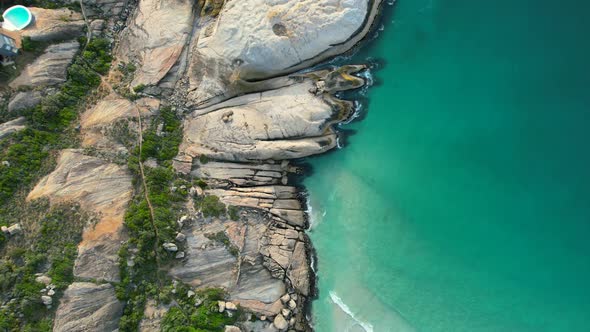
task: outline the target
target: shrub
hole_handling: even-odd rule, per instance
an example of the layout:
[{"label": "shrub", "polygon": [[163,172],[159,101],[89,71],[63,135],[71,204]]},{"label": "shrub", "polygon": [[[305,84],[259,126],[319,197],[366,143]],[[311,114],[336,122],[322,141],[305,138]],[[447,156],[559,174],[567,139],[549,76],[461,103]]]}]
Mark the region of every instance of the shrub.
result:
[{"label": "shrub", "polygon": [[226,213],[226,206],[220,201],[219,197],[212,195],[208,195],[201,198],[196,199],[195,203],[195,207],[200,209],[205,217],[218,217]]},{"label": "shrub", "polygon": [[234,221],[238,221],[239,219],[239,208],[238,208],[235,206],[229,206],[228,208],[228,212],[230,219]]},{"label": "shrub", "polygon": [[139,93],[143,91],[146,87],[146,85],[144,84],[140,84],[136,86],[133,89],[133,90],[135,93]]}]

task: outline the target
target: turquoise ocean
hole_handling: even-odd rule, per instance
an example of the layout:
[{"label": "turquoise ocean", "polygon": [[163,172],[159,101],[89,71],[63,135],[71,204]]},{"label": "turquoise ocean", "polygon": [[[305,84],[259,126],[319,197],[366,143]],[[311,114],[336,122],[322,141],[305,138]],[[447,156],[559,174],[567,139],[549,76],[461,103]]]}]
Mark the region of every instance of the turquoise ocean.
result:
[{"label": "turquoise ocean", "polygon": [[317,251],[318,299],[313,302],[313,318],[317,332],[346,331],[502,332],[590,331],[590,1],[507,0],[491,1],[457,0],[399,0],[395,6],[384,6],[383,26],[378,36],[345,62],[354,63],[378,62],[371,72],[374,84],[364,92],[360,118],[340,127],[347,132],[343,149],[307,160],[313,167],[312,175],[305,179],[313,223],[310,235]]}]

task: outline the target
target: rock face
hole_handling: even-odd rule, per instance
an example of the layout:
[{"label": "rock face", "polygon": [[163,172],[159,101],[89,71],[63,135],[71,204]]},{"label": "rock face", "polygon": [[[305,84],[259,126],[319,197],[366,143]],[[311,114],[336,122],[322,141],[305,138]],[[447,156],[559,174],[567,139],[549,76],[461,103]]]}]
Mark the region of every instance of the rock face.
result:
[{"label": "rock face", "polygon": [[159,332],[160,330],[161,322],[167,312],[171,306],[169,305],[158,304],[155,300],[148,300],[144,312],[144,316],[140,323],[139,331],[144,332]]},{"label": "rock face", "polygon": [[177,61],[182,51],[193,24],[193,11],[194,1],[186,0],[165,1],[161,0],[140,0],[137,9],[121,34],[119,47],[116,53],[123,62],[137,62],[138,64],[134,79],[131,85],[133,87],[142,84],[156,84],[161,80]]},{"label": "rock face", "polygon": [[[353,75],[365,66],[345,66],[301,74],[292,73],[350,49],[368,32],[382,0],[174,0],[140,0],[119,37],[115,52],[117,61],[136,64],[133,78],[123,80],[120,88],[132,88],[140,84],[151,85],[143,93],[167,98],[184,115],[184,137],[173,165],[178,172],[207,181],[206,191],[198,187],[190,188],[190,196],[214,195],[231,207],[231,218],[205,218],[189,204],[189,213],[179,220],[180,231],[174,241],[160,243],[177,258],[169,263],[168,275],[195,288],[223,287],[229,295],[219,303],[219,310],[231,314],[238,305],[258,316],[261,320],[237,323],[238,327],[228,326],[225,330],[274,331],[280,330],[311,331],[305,315],[308,302],[313,295],[310,262],[311,245],[304,231],[308,227],[298,188],[289,185],[289,175],[299,171],[287,161],[325,152],[337,146],[337,134],[331,126],[349,118],[354,113],[354,103],[336,98],[338,92],[361,87],[365,81]],[[64,150],[60,156],[55,171],[41,180],[28,198],[49,197],[51,202],[74,201],[98,216],[98,222],[85,229],[74,271],[76,277],[111,282],[118,282],[117,250],[125,239],[123,217],[132,193],[131,176],[125,167],[102,159],[105,151],[129,152],[109,133],[120,120],[133,127],[135,121],[125,121],[137,116],[148,117],[161,105],[159,99],[147,98],[131,101],[118,96],[113,92],[81,114],[80,127],[84,147],[95,156],[85,155],[82,150]],[[122,308],[111,285],[76,282],[67,289],[56,313],[54,331],[116,331]],[[65,81],[65,69],[79,46],[72,44],[68,60],[66,42],[51,48],[12,83],[12,87],[50,85]],[[140,330],[155,331],[168,308],[152,301],[147,304]],[[126,15],[119,0],[85,0],[93,15],[102,11]],[[109,31],[118,31],[119,25],[108,20]]]},{"label": "rock face", "polygon": [[123,227],[123,217],[132,193],[131,176],[125,167],[110,163],[94,157],[83,155],[80,151],[72,150],[64,150],[60,156],[55,171],[41,180],[29,195],[28,199],[48,197],[51,203],[70,201],[78,202],[82,208],[88,211],[94,212],[100,217],[97,224],[88,226],[83,235],[83,241],[79,246],[79,254],[75,264],[74,274],[78,277],[90,278],[109,281],[118,281],[118,253],[120,242],[124,238]]},{"label": "rock face", "polygon": [[[259,314],[273,316],[279,313],[284,306],[280,299],[286,292],[286,286],[293,282],[287,278],[293,266],[298,264],[292,260],[297,243],[306,243],[307,239],[303,233],[290,226],[274,220],[258,210],[250,210],[240,222],[215,220],[209,223],[197,222],[191,225],[187,232],[186,247],[187,256],[183,262],[177,263],[170,271],[170,275],[194,287],[223,287],[228,290],[232,301]],[[227,237],[229,246],[215,239]],[[303,289],[306,296],[309,289]],[[296,281],[296,286],[304,282]],[[310,275],[305,275],[304,279],[308,279]]]},{"label": "rock face", "polygon": [[28,86],[33,87],[51,85],[62,83],[66,81],[66,71],[73,58],[79,49],[79,43],[76,41],[69,41],[49,46],[42,55],[31,64],[26,67],[18,77],[9,84],[11,88],[17,88],[20,86]]},{"label": "rock face", "polygon": [[34,17],[33,23],[20,33],[24,37],[29,37],[33,40],[38,41],[54,41],[70,39],[82,36],[85,23],[81,14],[65,8],[55,9],[48,9],[28,7]]},{"label": "rock face", "polygon": [[133,102],[111,94],[100,101],[94,106],[82,114],[80,123],[82,139],[82,146],[100,149],[118,150],[122,151],[126,149],[120,143],[108,135],[108,133],[114,124],[118,121],[137,117],[138,113],[143,117],[148,117],[159,108],[160,104],[159,100],[148,98],[142,98]]},{"label": "rock face", "polygon": [[216,160],[248,162],[272,159],[277,160],[300,158],[328,151],[337,145],[337,137],[330,125],[350,117],[354,110],[353,103],[335,98],[334,93],[362,86],[363,80],[349,74],[359,71],[365,67],[352,66],[332,71],[324,71],[283,80],[288,84],[273,90],[260,93],[243,95],[209,107],[195,110],[185,123],[185,137],[180,149],[180,154],[194,158],[203,155]]},{"label": "rock face", "polygon": [[[88,16],[97,16],[110,17],[115,16],[121,14],[128,2],[127,0],[84,0],[83,2]],[[76,2],[76,0],[72,0],[72,2]]]},{"label": "rock face", "polygon": [[374,18],[376,9],[381,1],[355,0],[334,1],[328,0],[273,1],[259,0],[243,0],[241,1],[227,1],[216,20],[202,23],[198,40],[193,46],[190,67],[188,71],[189,87],[189,99],[199,104],[219,95],[233,96],[239,93],[241,84],[246,81],[271,77],[305,68],[327,58],[347,51],[365,36]]},{"label": "rock face", "polygon": [[[279,184],[286,180],[288,173],[294,173],[298,170],[294,167],[290,167],[288,163],[277,164],[259,163],[243,163],[215,162],[201,163],[195,158],[192,165],[190,174],[194,177],[207,180],[209,187],[224,187],[228,188],[234,186],[258,186]],[[182,168],[181,162],[177,161],[178,168]]]},{"label": "rock face", "polygon": [[224,189],[214,189],[205,191],[208,194],[218,196],[223,203],[230,205],[256,208],[268,211],[274,215],[282,219],[293,226],[302,227],[306,227],[306,222],[304,213],[298,197],[298,192],[297,188],[288,186],[257,186],[242,188],[238,187],[226,190]]},{"label": "rock face", "polygon": [[13,112],[20,111],[26,109],[31,108],[37,105],[41,102],[43,97],[40,91],[25,91],[24,92],[20,92],[15,95],[10,101],[8,105],[8,111]]},{"label": "rock face", "polygon": [[0,124],[0,139],[13,133],[17,132],[26,128],[25,124],[25,120],[26,121],[24,117],[21,117],[16,119]]},{"label": "rock face", "polygon": [[111,284],[105,284],[97,285],[92,283],[76,282],[68,287],[60,301],[60,305],[56,313],[53,331],[58,332],[106,332],[117,331],[119,323],[118,321],[123,309],[123,304],[116,299],[114,288]]}]

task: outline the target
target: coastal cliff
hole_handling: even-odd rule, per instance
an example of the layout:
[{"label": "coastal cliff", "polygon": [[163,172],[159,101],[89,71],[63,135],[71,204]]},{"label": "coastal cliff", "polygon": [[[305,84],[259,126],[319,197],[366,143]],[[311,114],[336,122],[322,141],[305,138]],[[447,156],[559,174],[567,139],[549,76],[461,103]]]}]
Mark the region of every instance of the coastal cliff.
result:
[{"label": "coastal cliff", "polygon": [[[368,34],[379,12],[381,0],[308,1],[216,0],[185,1],[139,0],[137,4],[124,1],[86,3],[86,26],[102,26],[89,34],[113,39],[112,68],[100,74],[98,91],[82,110],[76,129],[80,139],[77,146],[59,151],[54,170],[42,178],[27,196],[29,202],[45,198],[54,206],[73,202],[93,216],[93,223],[85,223],[73,268],[74,281],[63,291],[55,313],[54,331],[168,330],[165,325],[190,325],[191,319],[177,318],[180,312],[195,318],[205,307],[225,324],[225,331],[312,331],[308,314],[314,294],[314,278],[311,268],[312,245],[304,230],[309,226],[301,189],[292,184],[291,175],[301,173],[291,160],[324,153],[337,147],[338,135],[333,126],[352,117],[355,103],[338,98],[341,92],[363,87],[364,79],[354,75],[367,68],[359,64],[309,71],[313,66],[352,49]],[[54,85],[67,80],[64,67],[71,62],[79,43],[71,42],[51,47],[12,83],[12,87]],[[55,74],[39,77],[46,58],[55,59],[51,52],[58,52]],[[2,136],[27,125],[21,120],[5,124]]]}]

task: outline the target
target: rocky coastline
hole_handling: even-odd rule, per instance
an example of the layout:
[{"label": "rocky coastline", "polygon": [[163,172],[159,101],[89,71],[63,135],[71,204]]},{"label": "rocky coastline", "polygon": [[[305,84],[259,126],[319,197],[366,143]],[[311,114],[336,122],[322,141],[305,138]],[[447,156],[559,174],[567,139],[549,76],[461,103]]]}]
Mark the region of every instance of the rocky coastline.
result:
[{"label": "rocky coastline", "polygon": [[[343,92],[360,88],[366,83],[358,73],[367,69],[365,65],[344,65],[309,71],[326,60],[351,51],[375,28],[383,0],[303,0],[295,1],[229,0],[199,0],[196,4],[190,1],[141,0],[137,2],[92,0],[84,3],[86,16],[70,13],[74,26],[54,23],[30,33],[31,38],[45,39],[64,32],[81,35],[84,26],[93,27],[88,33],[113,38],[114,45],[112,70],[102,77],[101,94],[81,115],[77,129],[81,138],[80,147],[60,151],[55,170],[43,178],[28,195],[28,201],[46,197],[52,205],[72,202],[96,216],[94,223],[86,225],[74,267],[75,282],[68,286],[57,306],[53,331],[115,331],[126,304],[117,300],[116,285],[122,282],[120,252],[131,238],[124,220],[138,187],[127,165],[118,161],[128,157],[132,151],[114,134],[122,123],[141,140],[147,122],[157,119],[163,108],[171,109],[182,121],[182,134],[177,154],[169,163],[179,177],[203,183],[173,187],[172,192],[186,190],[189,199],[175,223],[175,236],[159,243],[174,258],[160,269],[173,281],[174,292],[189,286],[188,297],[203,289],[220,288],[227,293],[218,310],[231,316],[237,309],[246,311],[250,318],[225,327],[225,331],[312,331],[309,308],[316,292],[312,265],[313,247],[305,231],[309,227],[303,188],[294,183],[293,176],[302,172],[292,161],[330,151],[337,146],[339,137],[333,125],[349,120],[354,112],[354,103],[337,97]],[[52,45],[11,84],[11,88],[55,86],[66,80],[65,71],[79,45],[75,40]],[[175,306],[150,299],[145,306],[139,326],[140,331],[160,331],[165,314]],[[192,202],[212,196],[233,211],[212,217]],[[21,119],[0,126],[1,135],[24,129]],[[163,166],[166,162],[150,158],[142,162],[141,171]],[[127,269],[133,270],[136,263],[132,253],[127,260]],[[18,93],[38,97],[39,92],[26,89]],[[167,137],[161,123],[155,136]],[[31,98],[21,96],[10,99],[30,103]],[[117,69],[131,67],[128,75]]]}]

